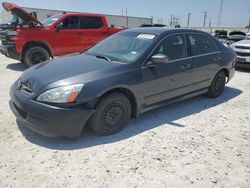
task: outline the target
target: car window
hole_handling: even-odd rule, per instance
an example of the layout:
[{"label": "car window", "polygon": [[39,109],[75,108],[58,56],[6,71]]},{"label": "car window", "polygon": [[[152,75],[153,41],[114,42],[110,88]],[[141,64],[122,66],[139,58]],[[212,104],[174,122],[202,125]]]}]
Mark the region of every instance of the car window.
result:
[{"label": "car window", "polygon": [[87,16],[83,16],[81,17],[80,18],[80,28],[83,29],[97,29],[103,27],[103,25],[101,17]]},{"label": "car window", "polygon": [[75,16],[71,16],[73,17],[68,17],[66,18],[57,25],[57,28],[64,29],[79,29],[80,24],[79,23],[79,17]]},{"label": "car window", "polygon": [[170,60],[174,60],[186,57],[186,46],[185,39],[184,35],[180,34],[179,35],[175,35],[167,37],[158,47],[154,54],[162,54],[166,55],[169,59]]},{"label": "car window", "polygon": [[208,36],[199,34],[191,34],[187,36],[189,37],[188,38],[191,46],[192,55],[199,55],[214,52],[219,50],[217,46]]},{"label": "car window", "polygon": [[53,24],[53,23],[59,19],[62,15],[60,14],[61,15],[56,15],[49,17],[42,22],[43,25],[46,26]]}]

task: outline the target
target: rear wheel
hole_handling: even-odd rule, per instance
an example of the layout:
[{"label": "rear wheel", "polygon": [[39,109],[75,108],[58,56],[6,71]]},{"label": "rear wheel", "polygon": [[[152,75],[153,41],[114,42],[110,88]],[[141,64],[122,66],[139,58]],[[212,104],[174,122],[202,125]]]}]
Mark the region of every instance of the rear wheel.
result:
[{"label": "rear wheel", "polygon": [[208,90],[207,95],[208,97],[213,98],[219,97],[222,93],[224,89],[226,81],[226,76],[224,71],[221,71],[217,73],[212,82]]},{"label": "rear wheel", "polygon": [[30,47],[26,52],[23,59],[24,63],[29,67],[47,60],[50,58],[49,52],[44,48],[39,46],[32,46],[34,47]]},{"label": "rear wheel", "polygon": [[105,97],[98,103],[97,108],[97,112],[93,115],[89,121],[89,125],[92,130],[97,134],[103,136],[107,135],[111,135],[118,132],[124,128],[126,126],[130,119],[131,115],[131,106],[130,102],[126,96],[120,93],[115,93],[109,95]]}]

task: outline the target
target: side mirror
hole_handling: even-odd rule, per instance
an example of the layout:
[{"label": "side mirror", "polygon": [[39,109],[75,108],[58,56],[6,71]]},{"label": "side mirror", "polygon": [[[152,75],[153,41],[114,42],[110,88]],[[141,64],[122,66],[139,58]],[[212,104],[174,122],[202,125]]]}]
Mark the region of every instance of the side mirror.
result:
[{"label": "side mirror", "polygon": [[61,26],[59,24],[55,26],[55,32],[60,32]]},{"label": "side mirror", "polygon": [[169,59],[166,55],[162,54],[157,54],[151,57],[151,62],[156,65],[161,64],[165,64],[169,62]]}]

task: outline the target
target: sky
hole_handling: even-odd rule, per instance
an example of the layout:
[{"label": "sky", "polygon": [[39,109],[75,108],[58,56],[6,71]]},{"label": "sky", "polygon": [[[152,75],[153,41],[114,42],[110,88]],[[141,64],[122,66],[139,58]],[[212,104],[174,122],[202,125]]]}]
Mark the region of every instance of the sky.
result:
[{"label": "sky", "polygon": [[[74,11],[105,14],[122,15],[122,11],[125,16],[126,8],[128,16],[149,17],[153,17],[155,23],[161,22],[168,25],[170,21],[171,14],[180,19],[181,26],[186,26],[187,24],[188,13],[191,13],[190,20],[190,26],[202,27],[204,20],[204,12],[207,12],[206,26],[209,26],[209,20],[211,17],[211,26],[218,26],[218,21],[220,5],[221,0],[125,0],[121,1],[117,0],[51,0],[12,0],[11,2],[21,6],[26,7],[50,9],[70,11]],[[250,10],[250,0],[224,0],[224,4],[222,13],[221,26],[234,27],[244,27],[249,24]],[[4,1],[0,0],[1,4]]]}]

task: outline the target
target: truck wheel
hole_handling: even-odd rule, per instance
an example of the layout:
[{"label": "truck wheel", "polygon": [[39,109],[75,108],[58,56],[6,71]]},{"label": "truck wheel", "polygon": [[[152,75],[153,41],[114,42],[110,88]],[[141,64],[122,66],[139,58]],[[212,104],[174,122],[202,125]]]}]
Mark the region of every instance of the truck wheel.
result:
[{"label": "truck wheel", "polygon": [[120,93],[116,93],[109,95],[101,100],[98,104],[96,109],[97,109],[96,113],[93,115],[89,121],[89,127],[97,134],[103,136],[111,135],[118,132],[124,128],[126,126],[130,119],[131,115],[131,106],[130,102],[126,96]]},{"label": "truck wheel", "polygon": [[213,98],[219,97],[222,93],[224,89],[226,81],[226,76],[224,72],[225,71],[221,71],[217,73],[212,82],[208,90],[207,95],[208,97]]},{"label": "truck wheel", "polygon": [[34,47],[30,47],[26,52],[24,56],[24,63],[29,67],[47,60],[50,58],[49,52],[44,48],[39,46],[32,46]]}]

